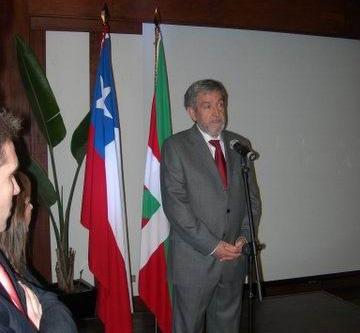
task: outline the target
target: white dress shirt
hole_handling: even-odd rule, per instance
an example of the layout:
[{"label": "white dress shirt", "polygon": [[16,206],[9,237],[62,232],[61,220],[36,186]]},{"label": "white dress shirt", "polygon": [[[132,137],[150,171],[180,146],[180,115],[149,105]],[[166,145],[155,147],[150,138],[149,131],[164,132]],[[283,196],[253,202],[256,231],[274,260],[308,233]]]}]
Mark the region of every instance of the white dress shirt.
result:
[{"label": "white dress shirt", "polygon": [[213,158],[215,159],[215,149],[216,149],[213,145],[208,142],[211,140],[218,140],[220,141],[220,145],[225,159],[226,160],[225,148],[224,143],[220,132],[217,138],[212,137],[208,134],[202,131],[198,125],[197,126],[198,128],[208,146]]}]

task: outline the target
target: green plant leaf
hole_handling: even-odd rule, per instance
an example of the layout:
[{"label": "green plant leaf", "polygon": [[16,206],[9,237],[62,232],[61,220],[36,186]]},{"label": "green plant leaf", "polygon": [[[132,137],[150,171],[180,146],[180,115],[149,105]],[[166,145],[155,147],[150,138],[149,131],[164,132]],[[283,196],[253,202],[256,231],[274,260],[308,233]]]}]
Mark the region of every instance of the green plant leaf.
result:
[{"label": "green plant leaf", "polygon": [[88,135],[89,128],[90,122],[90,113],[89,111],[75,130],[72,136],[71,145],[71,151],[78,164],[81,164],[86,154]]},{"label": "green plant leaf", "polygon": [[41,200],[49,208],[56,203],[57,199],[56,193],[54,188],[46,173],[42,167],[31,157],[30,163],[27,169],[34,178],[36,182],[37,190],[39,196]]},{"label": "green plant leaf", "polygon": [[54,95],[45,74],[36,57],[19,36],[15,36],[17,57],[19,72],[33,112],[40,130],[50,146],[54,147],[62,141],[66,134],[66,129],[57,103]]}]

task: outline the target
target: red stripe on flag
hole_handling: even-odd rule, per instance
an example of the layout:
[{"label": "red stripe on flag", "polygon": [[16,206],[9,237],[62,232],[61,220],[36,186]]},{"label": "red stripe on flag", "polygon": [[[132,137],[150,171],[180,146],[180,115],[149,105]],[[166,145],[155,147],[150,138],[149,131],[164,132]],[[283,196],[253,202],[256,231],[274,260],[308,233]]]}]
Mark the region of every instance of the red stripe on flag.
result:
[{"label": "red stripe on flag", "polygon": [[144,228],[149,221],[149,219],[147,218],[142,218],[142,223],[141,228]]},{"label": "red stripe on flag", "polygon": [[141,269],[139,279],[142,281],[139,285],[139,293],[144,302],[150,310],[156,316],[159,326],[163,333],[171,333],[172,314],[168,287],[166,275],[166,263],[164,246],[162,243],[152,255],[145,266]]},{"label": "red stripe on flag", "polygon": [[[98,283],[98,314],[104,325],[106,333],[132,332],[132,320],[128,292],[128,288],[126,276],[125,263],[122,257],[112,233],[110,225],[109,224],[107,230],[105,230],[109,242],[107,244],[106,251],[94,251],[92,257],[92,261],[101,262],[106,256],[107,266],[107,271],[100,274],[99,269],[96,276],[100,277],[97,279]],[[105,280],[105,284],[101,283],[100,276],[101,274],[101,278]],[[99,265],[96,266],[100,269]]]},{"label": "red stripe on flag", "polygon": [[158,159],[156,160],[160,161],[160,150],[158,142],[157,128],[156,121],[156,97],[154,93],[153,99],[152,106],[150,124],[149,135],[148,146],[152,149],[153,155]]}]

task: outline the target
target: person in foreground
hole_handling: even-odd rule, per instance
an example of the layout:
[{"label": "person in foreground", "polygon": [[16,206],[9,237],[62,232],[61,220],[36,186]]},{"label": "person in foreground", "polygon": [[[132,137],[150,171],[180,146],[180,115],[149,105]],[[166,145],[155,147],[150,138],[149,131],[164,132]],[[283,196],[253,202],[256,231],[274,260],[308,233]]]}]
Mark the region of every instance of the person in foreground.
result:
[{"label": "person in foreground", "polygon": [[39,281],[36,280],[30,272],[27,266],[27,246],[29,225],[30,225],[33,206],[31,202],[31,184],[30,180],[26,174],[20,171],[18,171],[15,176],[17,182],[20,188],[20,192],[16,197],[14,201],[13,213],[6,229],[2,232],[0,232],[0,249],[6,257],[17,274],[30,282],[40,285]]},{"label": "person in foreground", "polygon": [[[0,333],[31,333],[35,332],[54,333],[76,333],[77,329],[67,308],[57,299],[56,295],[33,285],[21,278],[11,266],[4,254],[0,250]],[[11,210],[13,197],[20,193],[20,189],[15,177],[15,173],[18,167],[18,162],[13,141],[16,137],[20,129],[20,123],[18,119],[3,109],[0,112],[0,234],[7,228],[7,222],[11,214]]]},{"label": "person in foreground", "polygon": [[[161,191],[164,211],[171,225],[169,246],[168,277],[173,283],[173,333],[202,333],[206,317],[206,333],[238,333],[240,324],[243,285],[247,270],[247,258],[242,253],[242,248],[250,238],[250,234],[239,154],[229,148],[230,140],[237,139],[250,147],[249,141],[237,134],[224,130],[227,122],[227,114],[228,94],[222,83],[214,80],[200,80],[192,84],[185,93],[184,103],[187,112],[195,123],[190,129],[177,133],[167,139],[163,145],[161,157]],[[254,221],[260,217],[260,199],[253,166],[250,162],[249,188]]]}]

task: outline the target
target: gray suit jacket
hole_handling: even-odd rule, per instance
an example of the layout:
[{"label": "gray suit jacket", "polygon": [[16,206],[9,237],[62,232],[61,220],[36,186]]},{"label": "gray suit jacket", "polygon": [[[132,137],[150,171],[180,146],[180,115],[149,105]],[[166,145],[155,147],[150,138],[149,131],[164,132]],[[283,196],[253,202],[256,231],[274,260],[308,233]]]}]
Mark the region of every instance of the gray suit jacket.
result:
[{"label": "gray suit jacket", "polygon": [[[237,238],[242,235],[249,239],[250,235],[239,155],[229,148],[229,143],[232,139],[236,138],[250,144],[247,140],[240,136],[228,131],[222,133],[225,146],[225,156],[227,164],[228,189],[225,190],[213,158],[207,144],[195,124],[191,129],[176,134],[166,140],[162,148],[161,161],[161,188],[163,207],[165,213],[171,225],[168,267],[169,278],[174,284],[191,285],[201,285],[205,282],[212,283],[219,281],[221,275],[224,282],[230,282],[243,278],[246,274],[246,259],[243,255],[237,260],[221,262],[210,254],[221,240],[234,244]],[[255,222],[260,214],[260,200],[253,167],[251,164],[250,183],[251,202]]]}]

